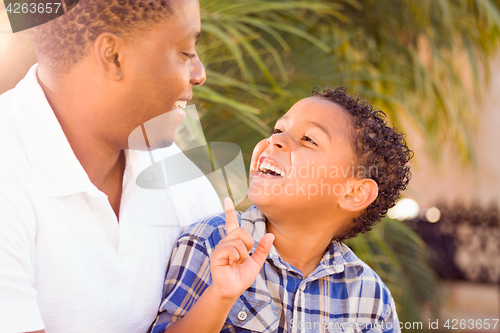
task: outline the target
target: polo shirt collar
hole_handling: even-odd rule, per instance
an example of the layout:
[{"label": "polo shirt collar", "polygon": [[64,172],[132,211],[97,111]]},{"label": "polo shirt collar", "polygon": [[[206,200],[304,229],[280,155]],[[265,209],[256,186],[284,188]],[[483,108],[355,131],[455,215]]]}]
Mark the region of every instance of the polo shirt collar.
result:
[{"label": "polo shirt collar", "polygon": [[[319,265],[311,275],[323,275],[339,273],[343,272],[346,266],[355,266],[360,275],[363,271],[363,262],[344,244],[334,240],[330,244]],[[241,215],[241,226],[250,232],[256,244],[260,241],[261,238],[267,233],[266,224],[266,218],[256,206],[253,206]],[[284,269],[288,269],[292,266],[283,261],[273,244],[267,259],[271,259],[277,267]]]},{"label": "polo shirt collar", "polygon": [[20,138],[26,152],[27,159],[44,191],[50,196],[64,196],[90,190],[97,190],[90,181],[85,171],[74,154],[70,145],[37,79],[37,74],[38,63],[30,68],[24,79],[20,81],[14,90],[12,102],[12,109],[19,130]]},{"label": "polo shirt collar", "polygon": [[[13,114],[16,120],[21,141],[25,149],[27,158],[43,191],[50,197],[60,197],[85,192],[95,196],[106,196],[90,180],[86,172],[75,155],[50,105],[47,100],[44,92],[37,79],[37,72],[38,64],[34,64],[30,69],[25,77],[18,84],[14,90],[12,105]],[[125,150],[126,166],[124,177],[134,177],[152,163],[148,152],[142,152]]]}]

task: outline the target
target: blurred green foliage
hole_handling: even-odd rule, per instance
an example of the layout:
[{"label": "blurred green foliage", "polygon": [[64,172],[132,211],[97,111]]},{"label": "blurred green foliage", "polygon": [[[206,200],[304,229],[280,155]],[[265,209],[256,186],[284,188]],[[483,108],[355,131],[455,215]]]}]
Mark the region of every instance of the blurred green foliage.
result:
[{"label": "blurred green foliage", "polygon": [[477,119],[476,102],[484,90],[488,77],[488,56],[494,51],[499,39],[500,16],[498,0],[363,0],[262,1],[244,0],[201,0],[203,35],[198,44],[199,55],[206,66],[208,79],[205,85],[196,89],[197,105],[200,110],[205,110],[203,120],[208,138],[238,143],[248,159],[254,144],[267,135],[277,118],[299,99],[309,96],[312,87],[329,85],[334,86],[343,85],[350,91],[358,94],[386,113],[393,124],[402,131],[410,128],[426,138],[428,150],[437,157],[442,147],[450,142],[464,163],[473,162],[470,140],[470,131]]}]

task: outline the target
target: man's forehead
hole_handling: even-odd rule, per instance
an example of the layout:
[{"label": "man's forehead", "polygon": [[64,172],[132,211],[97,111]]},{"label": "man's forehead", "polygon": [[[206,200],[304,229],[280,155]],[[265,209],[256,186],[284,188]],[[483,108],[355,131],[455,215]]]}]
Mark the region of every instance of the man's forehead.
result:
[{"label": "man's forehead", "polygon": [[173,34],[177,35],[178,40],[197,40],[199,37],[201,32],[201,28],[199,4],[197,0],[170,0],[173,14],[173,19],[168,22]]}]

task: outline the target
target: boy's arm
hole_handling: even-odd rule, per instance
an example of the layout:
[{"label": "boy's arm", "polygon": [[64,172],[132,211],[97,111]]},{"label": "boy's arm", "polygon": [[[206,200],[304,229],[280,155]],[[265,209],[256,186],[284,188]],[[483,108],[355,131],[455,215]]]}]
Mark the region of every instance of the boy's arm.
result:
[{"label": "boy's arm", "polygon": [[385,333],[401,333],[401,330],[398,317],[397,314],[393,297],[392,297],[389,292],[390,298],[390,311],[386,318],[385,318],[384,322],[382,326],[382,332]]},{"label": "boy's arm", "polygon": [[172,259],[175,264],[179,258],[182,263],[187,262],[186,267],[170,267],[167,273],[167,282],[170,286],[167,292],[167,304],[162,304],[159,315],[153,327],[153,333],[162,332],[220,332],[231,309],[237,299],[254,281],[266,259],[272,245],[274,236],[270,234],[263,236],[252,256],[248,253],[253,247],[254,241],[248,232],[239,226],[232,201],[226,199],[226,236],[218,244],[210,257],[210,266],[212,282],[207,288],[207,265],[208,255],[205,249],[200,249],[200,244],[194,244],[192,240],[184,241],[188,246],[182,246],[182,250],[176,249]]}]

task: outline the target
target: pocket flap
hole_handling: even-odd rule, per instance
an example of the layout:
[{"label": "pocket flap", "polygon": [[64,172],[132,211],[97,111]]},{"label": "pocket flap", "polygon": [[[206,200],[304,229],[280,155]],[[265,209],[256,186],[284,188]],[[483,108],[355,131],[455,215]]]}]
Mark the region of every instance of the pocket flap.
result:
[{"label": "pocket flap", "polygon": [[271,300],[265,300],[248,297],[247,298],[244,293],[235,303],[229,313],[226,323],[232,325],[252,331],[265,333],[266,332],[274,332],[278,329],[279,321],[279,309],[271,304]]}]

